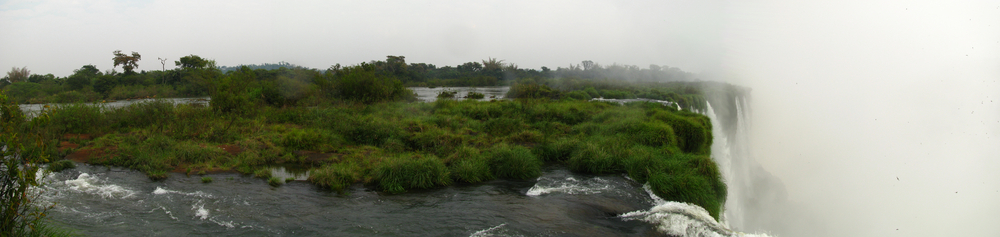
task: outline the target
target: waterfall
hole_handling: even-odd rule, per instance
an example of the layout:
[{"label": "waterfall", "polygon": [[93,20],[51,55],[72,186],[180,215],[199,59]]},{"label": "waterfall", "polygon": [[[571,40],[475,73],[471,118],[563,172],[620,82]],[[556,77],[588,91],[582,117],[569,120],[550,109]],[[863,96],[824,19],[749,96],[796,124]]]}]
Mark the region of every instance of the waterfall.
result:
[{"label": "waterfall", "polygon": [[[725,119],[719,118],[715,109],[710,103],[706,102],[706,109],[700,112],[709,117],[712,123],[713,142],[711,149],[712,158],[718,165],[728,188],[728,196],[720,222],[716,222],[705,209],[691,204],[665,201],[660,199],[647,189],[648,194],[655,200],[655,206],[645,211],[637,211],[624,214],[619,217],[630,220],[640,220],[655,224],[660,232],[673,236],[770,236],[766,234],[749,234],[733,230],[743,230],[747,226],[746,209],[747,202],[753,195],[751,187],[751,168],[756,164],[749,152],[748,136],[749,126],[749,113],[746,99],[742,97],[735,97],[734,106],[735,113],[725,113],[736,117],[732,119]],[[725,121],[735,121],[735,124],[724,124]]]}]

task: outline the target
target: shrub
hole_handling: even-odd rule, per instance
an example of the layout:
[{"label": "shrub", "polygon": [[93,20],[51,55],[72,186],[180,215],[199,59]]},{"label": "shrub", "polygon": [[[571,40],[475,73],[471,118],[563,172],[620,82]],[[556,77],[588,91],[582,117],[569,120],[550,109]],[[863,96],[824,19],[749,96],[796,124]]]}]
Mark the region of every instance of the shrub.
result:
[{"label": "shrub", "polygon": [[637,119],[623,119],[609,125],[607,135],[617,134],[622,135],[631,141],[639,144],[651,146],[676,146],[676,141],[673,130],[670,126],[658,121],[645,122]]},{"label": "shrub", "polygon": [[281,179],[277,177],[269,177],[267,181],[269,185],[274,186],[272,187],[277,187],[285,183],[284,182],[282,179]]},{"label": "shrub", "polygon": [[68,169],[75,168],[76,166],[74,162],[69,160],[60,160],[58,161],[49,163],[47,170],[51,171],[52,172],[59,172],[63,170]]},{"label": "shrub", "polygon": [[254,172],[254,176],[257,177],[268,179],[268,178],[272,178],[272,174],[270,170],[271,169],[263,168],[255,171]]},{"label": "shrub", "polygon": [[293,129],[284,135],[281,140],[281,144],[287,148],[299,150],[329,151],[341,146],[344,141],[339,135],[324,131],[315,129]]},{"label": "shrub", "polygon": [[491,172],[489,163],[485,157],[481,154],[479,150],[472,147],[460,147],[448,158],[449,166],[453,180],[466,183],[477,183],[492,180],[494,177]]},{"label": "shrub", "polygon": [[213,178],[211,177],[202,177],[201,180],[202,183],[211,183],[213,180]]},{"label": "shrub", "polygon": [[58,133],[91,133],[99,131],[102,126],[106,126],[108,123],[107,117],[101,112],[102,107],[80,104],[70,104],[57,106],[49,111],[51,119],[51,123],[56,129]]},{"label": "shrub", "polygon": [[541,168],[542,162],[527,148],[520,146],[513,146],[505,144],[501,144],[494,147],[489,154],[489,162],[493,172],[496,177],[501,178],[519,180],[525,180],[537,177],[541,174]]},{"label": "shrub", "polygon": [[483,123],[482,125],[485,132],[491,135],[498,136],[505,136],[514,132],[520,131],[526,127],[522,119],[505,117],[496,118],[490,119]]},{"label": "shrub", "polygon": [[545,85],[532,82],[522,83],[519,82],[512,85],[509,90],[505,96],[505,98],[545,98],[558,99],[562,97],[562,92],[553,89]]},{"label": "shrub", "polygon": [[581,144],[579,150],[573,152],[567,162],[568,167],[572,170],[580,172],[584,172],[596,174],[607,174],[620,172],[624,170],[624,160],[626,156],[620,156],[624,151],[624,144],[615,143],[614,139],[608,139],[606,140],[593,140]]},{"label": "shrub", "polygon": [[447,99],[454,98],[458,92],[453,90],[442,90],[437,96],[437,98],[442,99]]},{"label": "shrub", "polygon": [[366,103],[372,103],[388,101],[405,100],[410,100],[414,98],[413,92],[403,86],[401,81],[392,77],[377,74],[371,64],[362,63],[361,65],[345,68],[336,72],[335,79],[333,80],[335,93],[341,99]]},{"label": "shrub", "polygon": [[402,131],[397,124],[390,123],[381,118],[372,116],[365,116],[360,118],[356,118],[346,130],[345,134],[348,140],[361,145],[380,145],[390,138],[401,136]]},{"label": "shrub", "polygon": [[485,94],[476,92],[477,91],[469,91],[465,98],[468,99],[472,99],[477,100],[485,98]]},{"label": "shrub", "polygon": [[590,95],[587,93],[583,91],[572,91],[565,94],[565,97],[576,100],[588,100],[592,99]]},{"label": "shrub", "polygon": [[403,192],[407,189],[424,189],[436,186],[449,184],[450,180],[448,170],[442,161],[435,156],[430,155],[426,156],[420,155],[402,155],[402,156],[390,158],[378,164],[374,169],[374,181],[378,183],[379,188],[383,191],[390,193],[399,193]]},{"label": "shrub", "polygon": [[359,171],[359,167],[350,163],[339,163],[335,164],[331,164],[310,170],[310,174],[308,181],[321,187],[328,188],[339,192],[343,190],[359,180],[360,176]]},{"label": "shrub", "polygon": [[564,161],[570,158],[570,154],[579,148],[579,140],[572,138],[567,138],[563,137],[553,141],[542,143],[535,147],[532,150],[535,155],[544,161]]},{"label": "shrub", "polygon": [[711,145],[712,141],[710,124],[705,125],[695,118],[683,117],[674,113],[662,111],[654,114],[652,118],[656,120],[662,121],[670,126],[676,135],[678,146],[683,151],[689,153],[702,154],[706,154],[710,153]]}]

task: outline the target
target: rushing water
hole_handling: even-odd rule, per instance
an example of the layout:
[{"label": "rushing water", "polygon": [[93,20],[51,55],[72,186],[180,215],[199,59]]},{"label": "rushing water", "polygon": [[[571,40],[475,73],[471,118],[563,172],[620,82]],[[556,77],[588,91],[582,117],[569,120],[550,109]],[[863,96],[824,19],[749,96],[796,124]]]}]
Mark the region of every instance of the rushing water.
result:
[{"label": "rushing water", "polygon": [[50,213],[53,220],[64,226],[92,236],[206,236],[225,235],[230,236],[263,235],[306,236],[324,235],[333,236],[593,236],[646,235],[657,231],[643,222],[617,217],[621,213],[646,209],[655,202],[640,186],[620,176],[594,176],[574,174],[562,168],[551,168],[537,180],[525,182],[494,181],[476,185],[456,186],[386,196],[360,185],[353,186],[344,194],[322,190],[306,182],[293,182],[277,187],[268,186],[264,180],[236,174],[214,174],[212,183],[201,183],[201,176],[172,175],[164,181],[151,181],[138,171],[81,164],[77,168],[54,174],[46,179],[45,201],[58,204]]},{"label": "rushing water", "polygon": [[[49,216],[59,225],[90,236],[414,236],[651,236],[660,235],[683,236],[759,236],[730,230],[730,225],[740,227],[741,203],[734,196],[744,195],[739,170],[742,158],[739,141],[728,137],[741,132],[723,132],[712,106],[705,112],[713,123],[714,142],[712,152],[730,187],[730,196],[722,222],[717,222],[701,207],[659,199],[646,187],[620,175],[598,176],[573,173],[562,167],[548,167],[537,180],[525,181],[498,180],[474,185],[459,185],[387,196],[358,183],[343,193],[330,192],[303,181],[309,174],[299,167],[279,167],[271,169],[274,175],[297,180],[277,187],[267,185],[265,180],[238,174],[212,174],[204,176],[189,176],[174,174],[162,181],[152,181],[139,172],[120,168],[80,164],[75,168],[45,177],[44,203],[57,203]],[[424,101],[432,101],[443,88],[412,88]],[[491,97],[502,98],[508,87],[474,89]],[[446,88],[458,91],[461,97],[474,88]],[[744,129],[743,113],[739,113],[737,129]],[[202,183],[202,177],[212,177],[212,183]],[[669,101],[652,101],[674,106]]]}]

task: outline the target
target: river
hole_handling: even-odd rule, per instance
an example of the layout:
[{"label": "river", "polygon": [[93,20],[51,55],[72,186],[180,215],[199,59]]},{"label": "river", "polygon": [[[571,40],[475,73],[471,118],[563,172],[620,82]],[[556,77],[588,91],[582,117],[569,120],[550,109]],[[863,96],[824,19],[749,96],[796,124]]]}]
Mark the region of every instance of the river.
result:
[{"label": "river", "polygon": [[[660,236],[767,236],[731,231],[726,221],[717,223],[702,208],[688,204],[664,201],[651,194],[646,187],[621,175],[598,176],[574,173],[561,166],[548,166],[541,177],[530,181],[497,180],[473,185],[459,185],[387,196],[359,183],[340,193],[325,190],[303,181],[295,181],[276,187],[269,186],[265,180],[235,173],[185,176],[176,173],[161,181],[152,181],[140,172],[121,168],[79,164],[76,168],[49,175],[44,179],[43,202],[57,204],[49,213],[55,224],[88,236]],[[716,131],[713,156],[726,174],[727,180],[738,179],[730,166],[734,158],[726,133]],[[509,88],[478,88],[478,92],[499,97]],[[417,88],[418,98],[434,97],[441,89]],[[729,202],[724,219],[738,219],[732,211],[740,208]],[[715,127],[720,128],[715,113],[708,112]],[[467,93],[471,88],[447,88]],[[202,177],[211,177],[213,182],[203,183]]]}]

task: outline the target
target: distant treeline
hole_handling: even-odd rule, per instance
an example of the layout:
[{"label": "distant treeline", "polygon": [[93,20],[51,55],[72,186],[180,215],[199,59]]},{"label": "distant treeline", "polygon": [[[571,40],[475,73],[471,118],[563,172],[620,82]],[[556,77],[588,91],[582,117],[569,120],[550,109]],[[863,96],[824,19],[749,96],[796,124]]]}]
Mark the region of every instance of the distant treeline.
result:
[{"label": "distant treeline", "polygon": [[[545,81],[552,79],[560,81],[624,81],[644,83],[651,82],[692,81],[698,80],[694,75],[673,67],[651,65],[647,68],[615,64],[606,67],[588,60],[565,68],[559,67],[554,70],[542,66],[541,70],[520,68],[515,64],[491,58],[477,62],[468,62],[460,65],[439,67],[433,64],[421,63],[407,63],[404,56],[389,56],[383,61],[371,61],[349,66],[334,65],[324,70],[307,68],[285,62],[235,66],[216,66],[214,60],[205,59],[195,55],[186,56],[175,62],[177,68],[159,71],[133,71],[141,57],[137,52],[128,55],[115,51],[115,69],[102,71],[92,65],[85,65],[65,77],[56,77],[51,74],[44,75],[32,74],[25,68],[14,68],[0,79],[0,89],[20,103],[54,103],[87,102],[138,98],[193,97],[209,96],[219,82],[228,75],[252,73],[251,77],[263,87],[260,91],[280,91],[286,97],[294,99],[323,91],[322,84],[331,82],[339,75],[347,75],[342,71],[358,69],[399,82],[402,87],[477,86],[507,86],[518,80]],[[122,65],[123,73],[116,70],[118,65]]]}]

